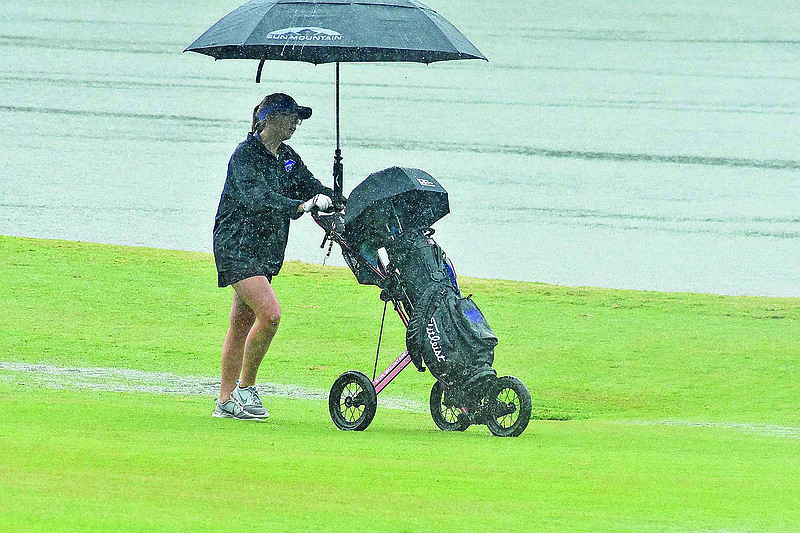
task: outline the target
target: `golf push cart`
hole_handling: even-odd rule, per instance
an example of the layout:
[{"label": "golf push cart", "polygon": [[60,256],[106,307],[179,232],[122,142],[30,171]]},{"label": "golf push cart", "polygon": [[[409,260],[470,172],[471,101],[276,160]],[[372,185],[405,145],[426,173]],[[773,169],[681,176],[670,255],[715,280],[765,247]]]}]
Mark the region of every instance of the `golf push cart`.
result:
[{"label": "golf push cart", "polygon": [[315,213],[314,218],[327,234],[322,246],[329,240],[339,245],[345,260],[360,284],[375,285],[381,289],[380,298],[393,306],[406,328],[406,349],[381,373],[372,379],[360,371],[350,369],[335,380],[329,394],[329,411],[334,424],[341,430],[365,430],[376,414],[377,397],[399,373],[411,363],[421,372],[427,367],[436,380],[430,393],[430,411],[436,426],[445,431],[462,431],[473,424],[486,424],[493,435],[518,436],[526,429],[531,416],[531,398],[525,385],[513,376],[498,377],[492,366],[497,339],[471,296],[462,297],[452,263],[433,239],[432,225],[450,211],[447,192],[432,176],[419,169],[392,167],[370,175],[351,192],[345,213]]}]

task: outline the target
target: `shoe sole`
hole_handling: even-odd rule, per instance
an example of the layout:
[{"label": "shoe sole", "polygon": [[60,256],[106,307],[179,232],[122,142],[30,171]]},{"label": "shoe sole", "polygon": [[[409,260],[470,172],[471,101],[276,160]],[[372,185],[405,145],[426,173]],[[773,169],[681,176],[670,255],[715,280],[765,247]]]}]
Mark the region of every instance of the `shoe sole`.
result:
[{"label": "shoe sole", "polygon": [[248,415],[261,419],[269,418],[269,414],[266,410],[264,414],[259,414],[248,411],[245,407],[245,413],[246,411]]},{"label": "shoe sole", "polygon": [[243,417],[237,417],[233,415],[226,413],[219,413],[215,411],[212,414],[213,417],[220,418],[228,418],[240,420],[251,421],[258,421],[262,420],[267,417],[261,417],[261,418],[253,416],[247,418]]}]

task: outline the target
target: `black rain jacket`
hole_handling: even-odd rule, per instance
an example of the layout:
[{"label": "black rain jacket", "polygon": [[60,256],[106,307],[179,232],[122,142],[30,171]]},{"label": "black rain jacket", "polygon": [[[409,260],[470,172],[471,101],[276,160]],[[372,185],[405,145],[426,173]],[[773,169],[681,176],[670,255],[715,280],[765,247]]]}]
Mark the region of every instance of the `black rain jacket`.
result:
[{"label": "black rain jacket", "polygon": [[298,206],[318,192],[333,197],[333,191],[320,183],[307,168],[297,153],[289,146],[283,143],[279,146],[277,158],[269,152],[257,136],[251,132],[245,141],[239,144],[232,155],[228,167],[227,176],[216,215],[213,235],[215,260],[218,271],[232,271],[262,267],[266,274],[277,275],[281,268],[287,243],[290,220],[298,218],[303,214],[297,212]]}]

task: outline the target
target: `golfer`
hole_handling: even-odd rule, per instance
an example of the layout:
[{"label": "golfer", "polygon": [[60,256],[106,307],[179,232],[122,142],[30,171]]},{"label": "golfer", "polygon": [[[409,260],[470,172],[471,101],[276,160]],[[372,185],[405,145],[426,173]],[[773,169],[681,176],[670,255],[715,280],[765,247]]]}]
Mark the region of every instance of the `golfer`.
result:
[{"label": "golfer", "polygon": [[276,332],[281,318],[281,308],[271,283],[273,276],[277,275],[283,263],[290,222],[316,207],[324,211],[331,208],[333,191],[320,183],[307,168],[297,153],[283,142],[291,138],[298,125],[313,114],[311,108],[298,105],[292,97],[280,92],[265,97],[253,110],[252,130],[231,156],[214,226],[214,252],[219,287],[232,286],[234,291],[229,326],[222,349],[220,394],[212,416],[256,421],[269,416],[255,387],[259,367]]}]

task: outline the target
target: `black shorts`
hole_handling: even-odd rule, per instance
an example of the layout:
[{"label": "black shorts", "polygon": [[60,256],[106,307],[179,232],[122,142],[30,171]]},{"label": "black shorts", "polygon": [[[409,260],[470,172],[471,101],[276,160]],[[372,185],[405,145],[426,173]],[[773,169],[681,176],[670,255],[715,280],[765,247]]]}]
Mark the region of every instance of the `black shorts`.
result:
[{"label": "black shorts", "polygon": [[231,270],[218,271],[218,287],[225,287],[254,276],[266,276],[269,282],[271,283],[273,275],[266,273],[265,267],[254,266]]}]

